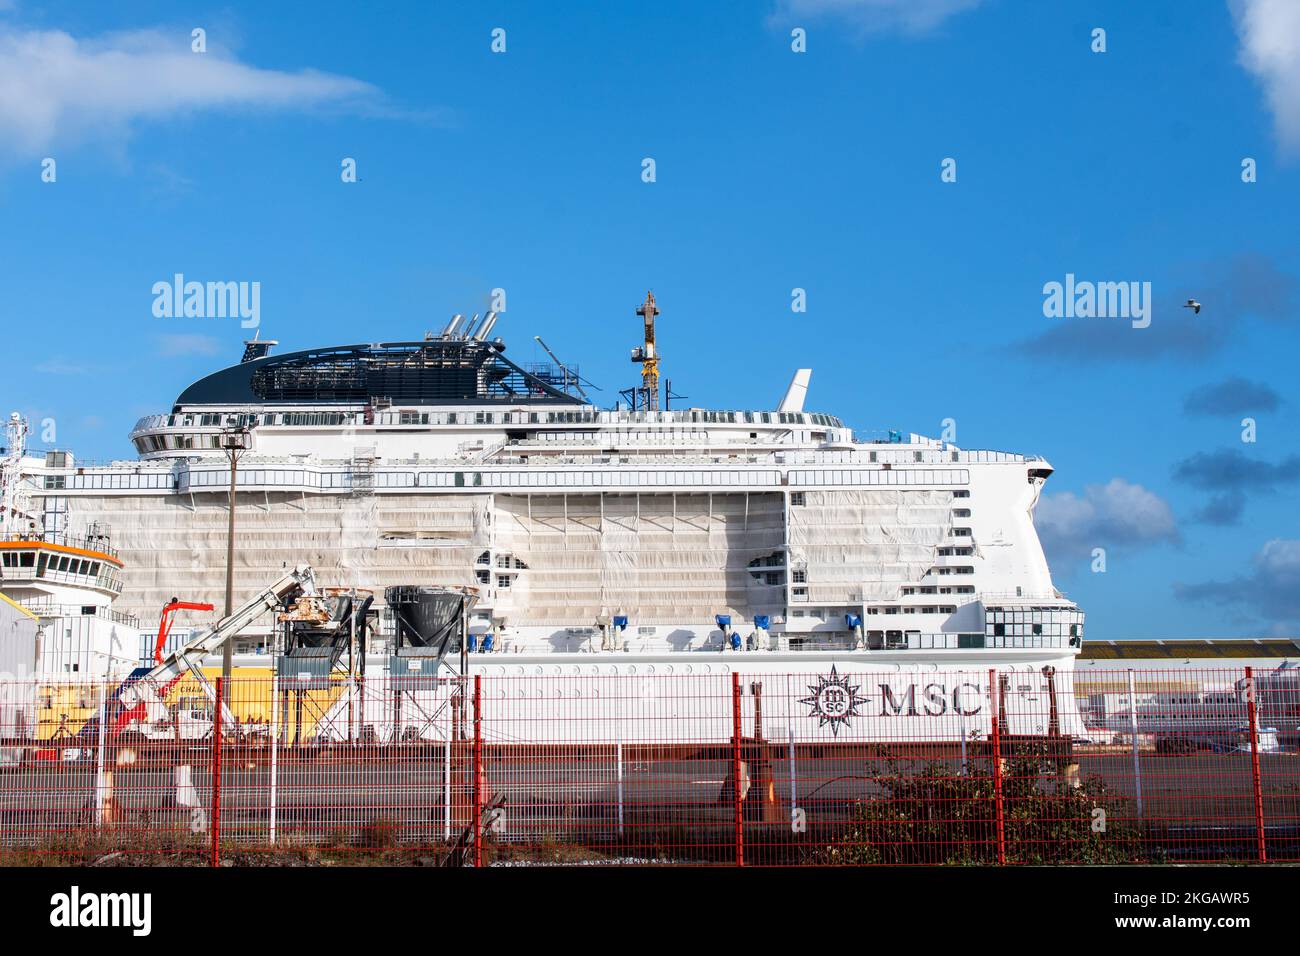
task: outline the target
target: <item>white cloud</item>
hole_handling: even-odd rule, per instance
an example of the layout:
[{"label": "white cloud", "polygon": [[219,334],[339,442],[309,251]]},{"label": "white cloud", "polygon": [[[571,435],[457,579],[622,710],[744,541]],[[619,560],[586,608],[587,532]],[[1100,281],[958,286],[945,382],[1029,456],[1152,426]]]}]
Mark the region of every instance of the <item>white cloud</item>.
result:
[{"label": "white cloud", "polygon": [[1300,4],[1293,0],[1231,0],[1230,4],[1240,42],[1238,60],[1262,85],[1269,107],[1273,114],[1278,140],[1283,152],[1292,155],[1300,154]]},{"label": "white cloud", "polygon": [[84,365],[68,362],[62,359],[52,359],[41,362],[34,367],[37,372],[48,375],[68,375],[73,376],[86,374],[88,370]]},{"label": "white cloud", "polygon": [[930,31],[954,14],[977,7],[984,0],[778,0],[778,6],[770,20],[782,23],[789,23],[797,25],[796,21],[837,18],[856,26],[862,33],[895,30],[909,34],[920,34]]},{"label": "white cloud", "polygon": [[198,334],[169,334],[161,336],[159,350],[163,356],[214,355],[219,351],[219,344],[217,340],[210,336]]},{"label": "white cloud", "polygon": [[1265,544],[1255,557],[1254,564],[1261,574],[1279,580],[1285,579],[1300,584],[1300,540],[1272,539]]},{"label": "white cloud", "polygon": [[1089,556],[1094,548],[1131,550],[1160,543],[1177,543],[1180,537],[1172,510],[1163,498],[1140,485],[1115,478],[1104,485],[1088,485],[1081,496],[1068,492],[1042,496],[1036,509],[1035,523],[1049,560],[1075,560]]},{"label": "white cloud", "polygon": [[1209,602],[1222,606],[1241,606],[1253,618],[1267,623],[1272,633],[1294,635],[1300,632],[1300,540],[1279,538],[1267,541],[1253,557],[1250,571],[1235,578],[1203,582],[1189,585],[1175,584],[1175,594],[1181,598]]},{"label": "white cloud", "polygon": [[122,139],[137,122],[158,120],[206,109],[297,109],[327,105],[380,108],[380,91],[364,81],[309,69],[290,73],[253,67],[210,45],[207,54],[192,53],[188,32],[165,33],[154,30],[119,33],[91,39],[77,39],[63,31],[19,30],[0,26],[0,144],[17,155],[30,156],[86,140]]}]

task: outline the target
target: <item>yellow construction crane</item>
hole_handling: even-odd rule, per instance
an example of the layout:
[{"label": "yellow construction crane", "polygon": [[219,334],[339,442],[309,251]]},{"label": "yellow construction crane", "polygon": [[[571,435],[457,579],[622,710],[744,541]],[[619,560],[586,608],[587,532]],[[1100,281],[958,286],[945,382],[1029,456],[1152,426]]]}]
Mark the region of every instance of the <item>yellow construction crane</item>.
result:
[{"label": "yellow construction crane", "polygon": [[644,346],[632,349],[632,361],[642,364],[641,408],[645,410],[659,410],[659,359],[655,344],[655,317],[660,314],[652,292],[648,291],[645,302],[636,309],[636,313],[644,318]]}]

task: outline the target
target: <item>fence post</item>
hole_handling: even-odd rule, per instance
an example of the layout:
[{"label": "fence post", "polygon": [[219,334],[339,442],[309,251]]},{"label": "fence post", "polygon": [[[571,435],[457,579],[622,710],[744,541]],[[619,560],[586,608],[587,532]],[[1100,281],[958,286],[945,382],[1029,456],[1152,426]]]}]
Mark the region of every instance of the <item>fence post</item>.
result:
[{"label": "fence post", "polygon": [[740,676],[738,672],[732,672],[733,745],[732,776],[733,790],[735,865],[744,866],[743,820],[742,815],[741,782],[741,695]]},{"label": "fence post", "polygon": [[473,758],[472,774],[474,863],[475,868],[481,867],[482,861],[481,852],[482,830],[483,795],[481,786],[482,762],[481,708],[481,675],[475,674],[472,703],[473,711]]},{"label": "fence post", "polygon": [[280,731],[278,698],[279,694],[278,671],[280,664],[278,660],[273,666],[271,688],[270,761],[269,818],[269,842],[274,847],[277,837],[278,791],[278,756]]},{"label": "fence post", "polygon": [[1130,719],[1131,744],[1134,774],[1136,807],[1139,820],[1143,819],[1143,802],[1141,772],[1139,754],[1138,728],[1136,707],[1135,684],[1133,668],[1128,668],[1127,673]]},{"label": "fence post", "polygon": [[212,808],[210,825],[211,837],[211,853],[210,866],[215,867],[219,866],[220,822],[221,754],[222,714],[224,697],[223,676],[216,677],[213,720],[212,791]]},{"label": "fence post", "polygon": [[988,673],[990,685],[992,764],[995,806],[995,819],[997,846],[997,861],[1000,865],[1006,863],[1002,764],[1001,731],[999,718],[1001,702],[1001,690],[996,669],[990,669]]},{"label": "fence post", "polygon": [[1259,862],[1267,862],[1262,796],[1261,773],[1258,744],[1258,727],[1256,691],[1252,667],[1246,666],[1245,670],[1246,682],[1247,706],[1251,747],[1254,810],[1257,839],[1257,858]]},{"label": "fence post", "polygon": [[[961,774],[965,778],[969,773],[967,743],[966,712],[956,705],[956,698],[954,695],[954,708],[958,716],[960,740]],[[961,675],[960,672],[954,680],[960,680]]]},{"label": "fence post", "polygon": [[452,806],[451,769],[451,743],[452,737],[450,728],[447,728],[444,744],[444,816],[443,839],[448,842],[451,838],[451,810]]},{"label": "fence post", "polygon": [[625,834],[625,821],[624,772],[623,746],[620,740],[616,745],[615,759],[616,763],[617,809],[618,831],[618,836],[621,840]]},{"label": "fence post", "polygon": [[788,757],[789,779],[790,804],[791,812],[789,820],[793,821],[793,812],[797,805],[796,753],[795,739],[793,722],[788,728]]},{"label": "fence post", "polygon": [[106,807],[105,749],[106,745],[107,699],[107,686],[102,681],[99,688],[100,694],[98,738],[95,777],[95,807],[97,825],[103,827],[105,823]]},{"label": "fence post", "polygon": [[621,692],[615,691],[615,711],[614,730],[616,741],[616,772],[618,811],[618,839],[623,839],[625,835],[625,804],[624,781],[624,756],[622,738],[623,734],[622,719],[622,699]]}]

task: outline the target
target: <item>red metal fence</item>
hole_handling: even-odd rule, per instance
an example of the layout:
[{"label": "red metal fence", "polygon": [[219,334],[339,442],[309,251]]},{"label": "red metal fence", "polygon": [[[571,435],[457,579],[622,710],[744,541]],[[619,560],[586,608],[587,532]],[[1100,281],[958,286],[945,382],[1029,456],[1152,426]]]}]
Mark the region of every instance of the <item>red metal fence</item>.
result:
[{"label": "red metal fence", "polygon": [[842,672],[827,666],[801,674],[689,673],[687,664],[613,676],[594,664],[490,676],[395,679],[235,679],[219,689],[230,709],[216,707],[198,684],[161,689],[166,707],[123,706],[119,684],[0,683],[0,862],[252,862],[380,859],[428,864],[661,863],[763,865],[1300,861],[1300,711],[1293,672],[1242,669],[1110,671],[1073,675],[1029,670]]}]

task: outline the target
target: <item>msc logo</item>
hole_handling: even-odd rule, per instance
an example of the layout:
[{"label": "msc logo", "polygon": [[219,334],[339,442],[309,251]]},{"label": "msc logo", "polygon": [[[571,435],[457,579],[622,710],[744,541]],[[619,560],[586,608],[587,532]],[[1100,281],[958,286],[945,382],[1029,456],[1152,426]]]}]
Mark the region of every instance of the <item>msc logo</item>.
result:
[{"label": "msc logo", "polygon": [[808,685],[811,695],[799,701],[812,707],[810,716],[818,718],[820,728],[830,723],[834,735],[838,735],[839,728],[853,717],[860,716],[857,709],[859,705],[867,702],[867,698],[857,693],[861,685],[850,685],[848,676],[842,677],[837,675],[836,669],[833,665],[829,677],[818,677],[818,684]]}]

